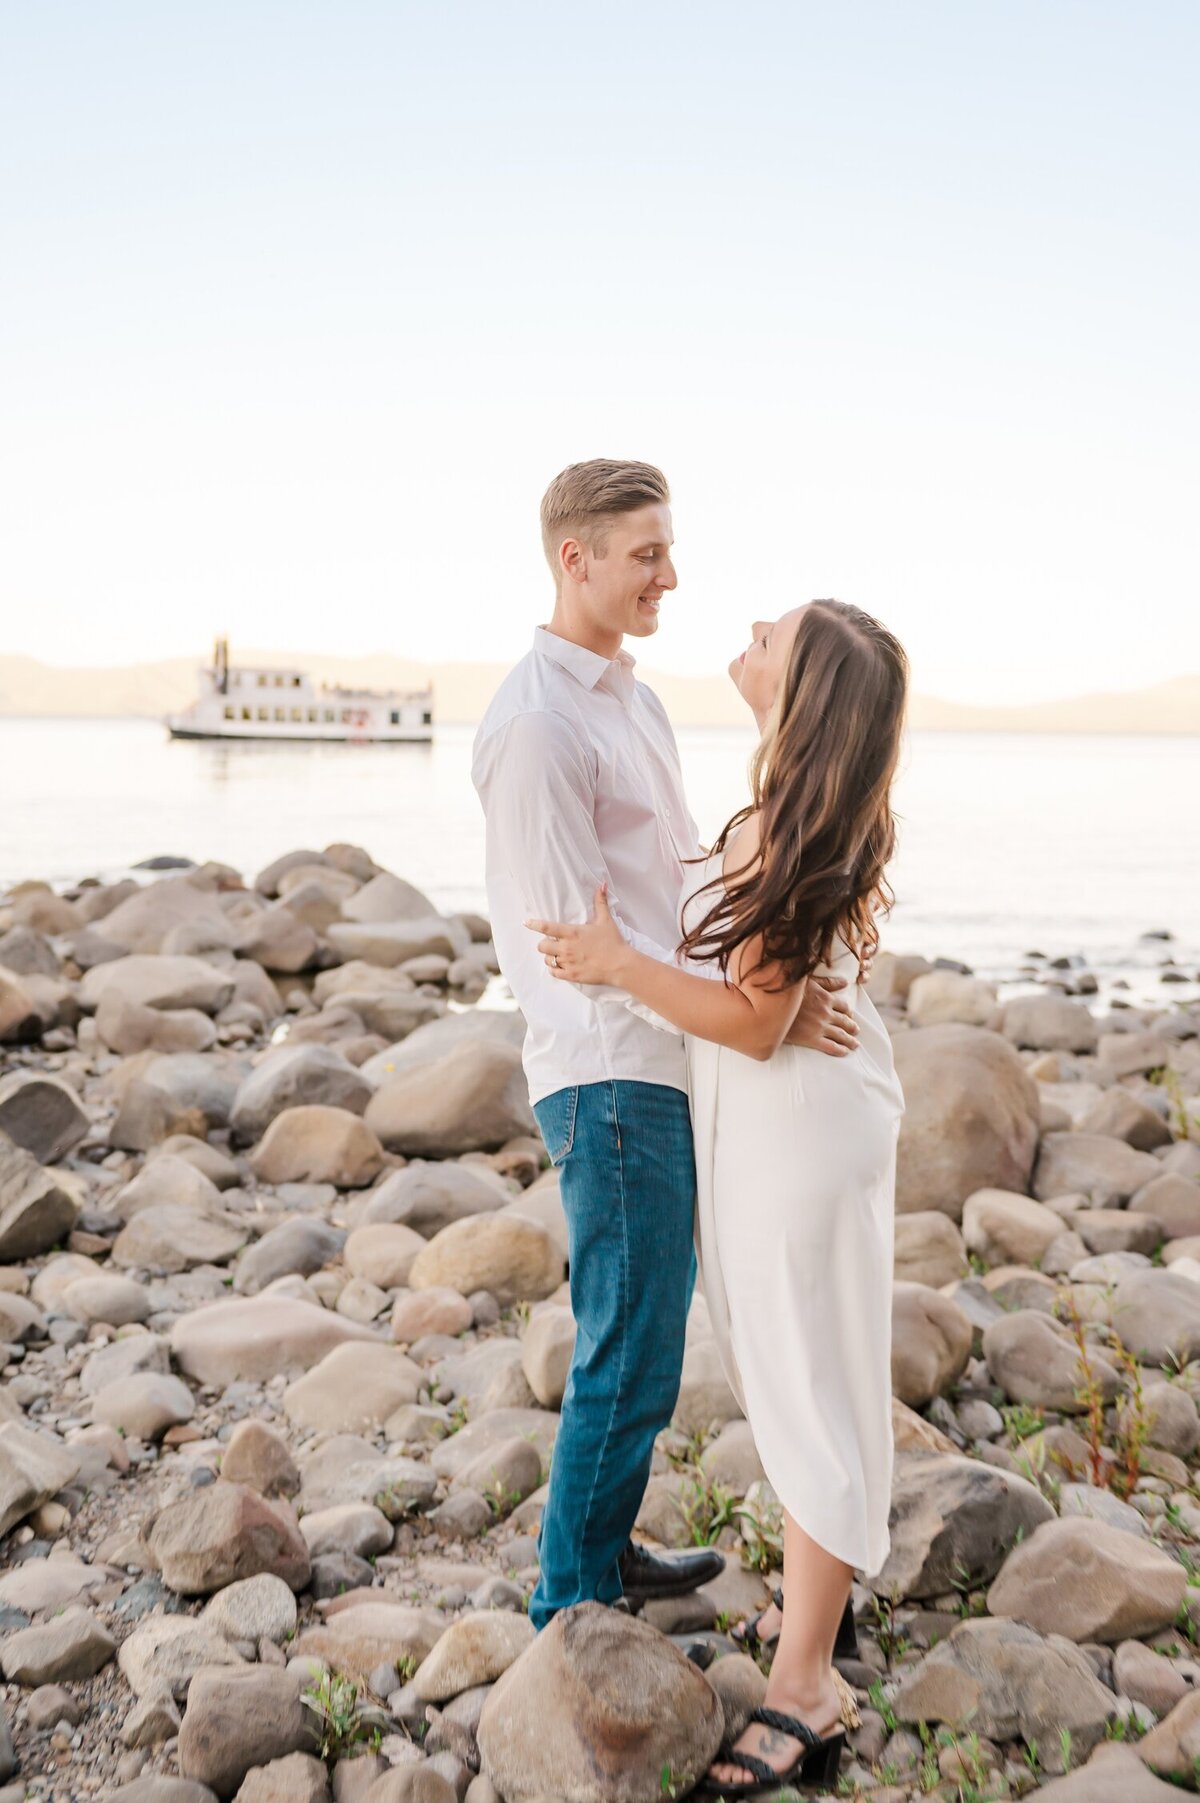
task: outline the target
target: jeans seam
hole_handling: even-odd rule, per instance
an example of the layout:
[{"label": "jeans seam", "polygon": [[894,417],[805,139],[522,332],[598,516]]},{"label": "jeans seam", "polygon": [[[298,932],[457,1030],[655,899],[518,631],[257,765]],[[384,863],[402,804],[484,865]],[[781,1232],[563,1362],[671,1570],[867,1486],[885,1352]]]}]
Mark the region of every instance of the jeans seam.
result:
[{"label": "jeans seam", "polygon": [[609,1084],[613,1105],[614,1136],[616,1144],[621,1221],[621,1305],[620,1309],[621,1355],[609,1416],[602,1440],[577,1542],[578,1554],[575,1588],[577,1594],[582,1590],[583,1580],[582,1566],[588,1527],[601,1474],[623,1392],[628,1342],[629,1264],[628,1227],[623,1158],[616,1084],[611,1079]]}]

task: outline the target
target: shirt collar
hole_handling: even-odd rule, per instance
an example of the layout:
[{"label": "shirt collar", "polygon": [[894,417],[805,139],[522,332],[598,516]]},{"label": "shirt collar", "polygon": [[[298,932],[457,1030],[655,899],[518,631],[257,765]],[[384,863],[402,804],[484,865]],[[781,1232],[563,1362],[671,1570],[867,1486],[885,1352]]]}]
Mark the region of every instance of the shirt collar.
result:
[{"label": "shirt collar", "polygon": [[573,676],[588,690],[593,690],[610,671],[618,683],[631,681],[636,660],[622,648],[614,659],[609,659],[539,626],[534,631],[534,649],[548,657]]}]

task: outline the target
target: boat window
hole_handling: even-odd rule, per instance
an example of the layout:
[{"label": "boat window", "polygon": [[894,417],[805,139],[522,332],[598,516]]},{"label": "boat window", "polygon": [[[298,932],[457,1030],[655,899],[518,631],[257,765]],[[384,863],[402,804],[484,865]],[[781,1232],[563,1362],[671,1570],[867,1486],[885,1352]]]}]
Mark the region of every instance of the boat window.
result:
[{"label": "boat window", "polygon": [[346,708],[341,711],[341,724],[350,724],[352,717],[351,710]]},{"label": "boat window", "polygon": [[315,708],[309,708],[307,711],[307,723],[318,723],[318,710]]},{"label": "boat window", "polygon": [[301,677],[295,674],[292,678],[292,686],[297,687],[301,687]]},{"label": "boat window", "polygon": [[264,706],[257,709],[257,716],[259,721],[268,721],[270,717],[270,710]]},{"label": "boat window", "polygon": [[326,708],[324,711],[324,723],[335,723],[336,719],[335,709]]},{"label": "boat window", "polygon": [[233,720],[235,717],[235,711],[234,707],[230,705],[226,705],[223,710],[223,717],[227,720]]},{"label": "boat window", "polygon": [[390,710],[390,723],[394,726],[400,725],[400,713],[396,710]]},{"label": "boat window", "polygon": [[241,707],[241,717],[243,721],[250,721],[252,718],[252,710],[246,706]]},{"label": "boat window", "polygon": [[303,709],[295,707],[290,710],[290,716],[292,721],[302,723],[304,718]]},{"label": "boat window", "polygon": [[433,717],[431,711],[425,711],[422,716],[422,723],[427,726],[432,725]]},{"label": "boat window", "polygon": [[281,722],[286,721],[286,709],[277,706],[274,710],[274,717],[276,721]]},{"label": "boat window", "polygon": [[265,674],[259,674],[257,680],[257,685],[260,687],[266,686],[267,679]]}]

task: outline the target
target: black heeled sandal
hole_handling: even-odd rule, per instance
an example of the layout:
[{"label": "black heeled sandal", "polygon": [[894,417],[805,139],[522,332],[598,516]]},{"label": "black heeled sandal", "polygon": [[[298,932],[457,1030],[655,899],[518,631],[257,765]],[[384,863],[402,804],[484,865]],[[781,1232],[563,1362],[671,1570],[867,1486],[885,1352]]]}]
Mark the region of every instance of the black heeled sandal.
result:
[{"label": "black heeled sandal", "polygon": [[743,1623],[739,1629],[735,1628],[731,1636],[741,1649],[753,1655],[775,1645],[778,1639],[778,1634],[765,1638],[758,1633],[759,1626],[772,1604],[782,1616],[784,1601],[782,1589],[776,1588],[771,1591],[771,1604]]},{"label": "black heeled sandal", "polygon": [[[852,1604],[848,1597],[838,1628],[833,1651],[834,1658],[857,1659],[859,1655],[859,1646]],[[764,1609],[742,1625],[741,1633],[735,1630],[732,1637],[741,1649],[751,1654],[766,1650],[777,1644],[778,1634],[767,1637],[759,1636],[758,1627],[768,1610]],[[784,1607],[783,1591],[777,1587],[771,1594],[771,1601],[781,1615]]]},{"label": "black heeled sandal", "polygon": [[775,1790],[800,1783],[834,1786],[838,1777],[842,1752],[847,1744],[844,1729],[839,1727],[833,1734],[823,1738],[800,1718],[764,1706],[752,1712],[746,1724],[759,1723],[800,1742],[800,1754],[789,1768],[778,1771],[756,1755],[723,1744],[712,1762],[732,1765],[753,1774],[750,1782],[717,1781],[709,1773],[703,1781],[702,1794],[724,1797],[730,1803],[733,1799],[753,1796],[767,1788]]}]

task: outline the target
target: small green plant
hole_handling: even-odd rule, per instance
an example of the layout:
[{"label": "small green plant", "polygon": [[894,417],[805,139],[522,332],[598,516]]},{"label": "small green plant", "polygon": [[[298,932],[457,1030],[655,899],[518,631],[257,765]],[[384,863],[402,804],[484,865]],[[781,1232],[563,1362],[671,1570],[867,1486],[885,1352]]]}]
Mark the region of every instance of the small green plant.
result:
[{"label": "small green plant", "polygon": [[1148,1731],[1147,1725],[1132,1711],[1128,1715],[1112,1715],[1105,1724],[1105,1738],[1114,1741],[1123,1742],[1140,1740]]},{"label": "small green plant", "polygon": [[1174,1625],[1186,1641],[1193,1646],[1200,1644],[1200,1632],[1192,1618],[1185,1595],[1178,1609]]},{"label": "small green plant", "polygon": [[693,1542],[696,1546],[708,1546],[714,1544],[723,1528],[735,1523],[736,1499],[731,1491],[719,1483],[711,1482],[697,1469],[685,1483],[680,1496],[679,1505]]},{"label": "small green plant", "polygon": [[932,1790],[940,1778],[940,1770],[938,1762],[938,1745],[934,1735],[926,1723],[920,1722],[918,1727],[922,1748],[922,1755],[919,1776],[919,1781],[923,1790]]},{"label": "small green plant", "polygon": [[953,1748],[961,1772],[950,1780],[957,1786],[958,1803],[997,1803],[997,1800],[1008,1795],[1007,1787],[997,1773],[990,1771],[984,1758],[978,1733],[973,1731],[960,1736],[951,1728],[941,1728],[938,1733],[939,1746]]},{"label": "small green plant", "polygon": [[406,1493],[403,1480],[385,1486],[373,1496],[374,1506],[391,1521],[397,1521],[407,1514],[415,1512],[418,1506],[416,1499]]},{"label": "small green plant", "polygon": [[781,1506],[777,1503],[744,1500],[731,1508],[731,1521],[736,1527],[743,1542],[742,1561],[747,1568],[763,1573],[781,1569],[783,1561],[783,1518]]},{"label": "small green plant", "polygon": [[671,1799],[683,1797],[694,1788],[696,1780],[691,1774],[676,1775],[669,1763],[664,1763],[660,1775],[660,1794]]},{"label": "small green plant", "polygon": [[909,1644],[907,1636],[896,1630],[896,1600],[894,1596],[882,1596],[873,1594],[870,1600],[875,1619],[875,1635],[881,1652],[889,1665],[906,1651]]},{"label": "small green plant", "polygon": [[1023,1402],[1016,1402],[1000,1408],[1010,1446],[1014,1446],[1045,1428],[1044,1413],[1039,1409]]},{"label": "small green plant", "polygon": [[1200,1139],[1200,1116],[1190,1113],[1184,1093],[1181,1074],[1170,1065],[1148,1072],[1150,1082],[1164,1089],[1167,1095],[1171,1129],[1176,1139],[1183,1140]]},{"label": "small green plant", "polygon": [[1122,1457],[1121,1465],[1112,1482],[1112,1487],[1126,1500],[1133,1494],[1141,1473],[1142,1456],[1152,1423],[1147,1407],[1139,1363],[1128,1347],[1118,1340],[1115,1349],[1117,1361],[1124,1373],[1128,1387],[1127,1397],[1120,1416],[1120,1442]]},{"label": "small green plant", "polygon": [[1072,1761],[1072,1736],[1069,1727],[1063,1726],[1059,1732],[1059,1741],[1062,1760],[1062,1769],[1064,1774],[1070,1773]]},{"label": "small green plant", "polygon": [[959,1560],[954,1563],[951,1579],[952,1586],[959,1596],[957,1611],[964,1620],[986,1613],[986,1591],[973,1589],[970,1570]]},{"label": "small green plant", "polygon": [[896,1732],[897,1722],[893,1709],[884,1692],[881,1680],[875,1679],[868,1688],[868,1695],[871,1705],[881,1717],[885,1726],[890,1734]]},{"label": "small green plant", "polygon": [[302,1692],[301,1701],[317,1718],[319,1756],[328,1763],[362,1750],[376,1750],[388,1719],[385,1713],[360,1700],[359,1685],[342,1674],[324,1672],[313,1684]]},{"label": "small green plant", "polygon": [[1060,1287],[1056,1300],[1057,1311],[1069,1327],[1076,1346],[1080,1380],[1075,1394],[1083,1409],[1087,1443],[1090,1482],[1097,1488],[1107,1487],[1107,1461],[1104,1455],[1104,1399],[1092,1360],[1090,1344],[1087,1339],[1076,1296],[1067,1285]]}]

